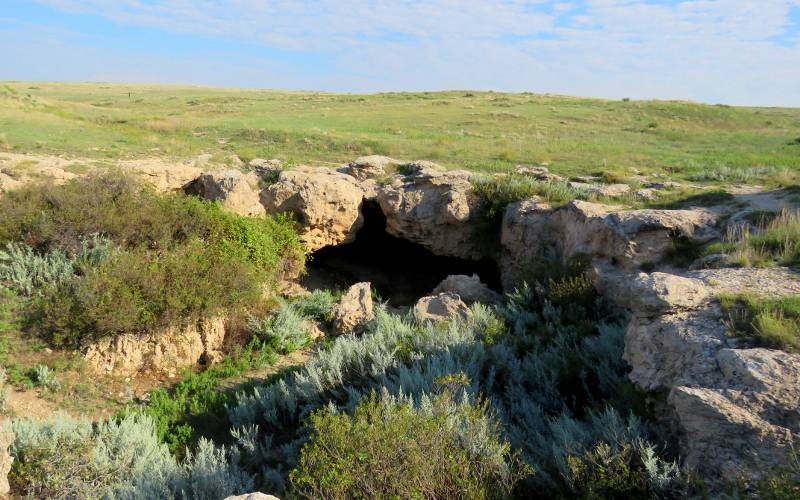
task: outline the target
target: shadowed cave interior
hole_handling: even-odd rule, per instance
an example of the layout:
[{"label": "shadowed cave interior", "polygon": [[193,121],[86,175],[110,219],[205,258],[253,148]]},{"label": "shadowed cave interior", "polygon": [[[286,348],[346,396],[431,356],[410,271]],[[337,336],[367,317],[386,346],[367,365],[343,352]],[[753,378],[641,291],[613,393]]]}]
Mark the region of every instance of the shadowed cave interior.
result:
[{"label": "shadowed cave interior", "polygon": [[325,247],[313,253],[307,265],[308,271],[302,283],[308,289],[332,288],[342,290],[357,282],[368,281],[381,298],[393,307],[404,307],[413,305],[419,297],[429,294],[446,276],[456,274],[479,275],[482,281],[494,290],[500,290],[500,272],[495,262],[487,259],[477,261],[435,255],[421,245],[386,233],[386,218],[376,202],[363,202],[362,211],[365,221],[354,242],[342,245]]}]

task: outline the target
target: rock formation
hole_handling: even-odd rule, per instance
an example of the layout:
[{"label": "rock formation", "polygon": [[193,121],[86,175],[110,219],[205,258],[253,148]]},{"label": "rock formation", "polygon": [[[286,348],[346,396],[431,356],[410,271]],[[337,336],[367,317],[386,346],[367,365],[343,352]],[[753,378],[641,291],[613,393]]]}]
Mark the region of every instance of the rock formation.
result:
[{"label": "rock formation", "polygon": [[[758,293],[758,288],[741,288],[738,283],[723,283],[712,288],[707,275],[691,272],[682,277],[656,273],[646,277],[639,275],[633,281],[631,296],[639,297],[628,302],[634,313],[626,334],[624,359],[633,367],[629,378],[639,387],[654,395],[663,394],[665,407],[663,416],[677,431],[683,465],[710,478],[737,478],[756,479],[789,463],[800,431],[800,355],[770,349],[754,348],[739,349],[726,335],[723,313],[714,298],[715,293],[722,290],[745,290]],[[800,277],[779,272],[774,275],[784,277],[783,292],[796,290],[800,283]],[[781,293],[773,281],[771,293]],[[741,274],[762,270],[738,270]]]},{"label": "rock formation", "polygon": [[494,304],[500,302],[501,296],[492,290],[482,282],[476,273],[471,276],[463,275],[451,275],[446,278],[432,291],[432,295],[448,292],[458,295],[465,303],[470,304],[477,302],[487,304]]},{"label": "rock formation", "polygon": [[370,321],[374,318],[373,303],[370,283],[365,282],[352,285],[331,311],[332,324],[335,332],[340,333],[354,333],[358,332]]},{"label": "rock formation", "polygon": [[435,295],[422,297],[418,300],[413,309],[414,317],[420,322],[431,321],[436,322],[446,320],[456,315],[467,315],[468,308],[458,295],[450,292],[445,292]]},{"label": "rock formation", "polygon": [[208,364],[220,361],[223,356],[222,351],[226,333],[226,320],[220,316],[188,323],[181,327],[173,327],[145,334],[123,334],[112,338],[100,339],[86,346],[84,350],[84,357],[87,367],[94,372],[128,376],[144,371],[149,371],[173,376],[182,368],[194,366],[203,359]]},{"label": "rock formation", "polygon": [[219,201],[223,207],[232,212],[247,216],[257,216],[264,215],[264,208],[261,204],[259,195],[260,191],[258,175],[251,173],[243,173],[237,170],[223,170],[225,171],[208,172],[203,174],[187,186],[186,191],[212,201]]},{"label": "rock formation", "polygon": [[469,172],[463,171],[444,171],[436,165],[429,162],[416,162],[403,167],[409,174],[402,182],[378,188],[377,200],[387,220],[386,229],[389,234],[423,245],[434,254],[469,259],[479,259],[485,255],[485,241],[480,236],[482,227],[476,221],[480,201],[472,194]]},{"label": "rock formation", "polygon": [[[10,455],[9,450],[14,441],[14,434],[5,428],[0,428],[0,498],[5,498],[10,492],[10,486],[8,480],[8,475],[11,469],[13,461],[13,457]],[[7,422],[1,422],[4,424]]]},{"label": "rock formation", "polygon": [[282,171],[277,182],[271,185],[262,192],[261,200],[268,213],[291,212],[298,223],[302,240],[309,251],[314,251],[329,245],[335,245],[352,242],[364,222],[360,209],[365,194],[353,177],[325,168],[300,167],[294,170]]}]

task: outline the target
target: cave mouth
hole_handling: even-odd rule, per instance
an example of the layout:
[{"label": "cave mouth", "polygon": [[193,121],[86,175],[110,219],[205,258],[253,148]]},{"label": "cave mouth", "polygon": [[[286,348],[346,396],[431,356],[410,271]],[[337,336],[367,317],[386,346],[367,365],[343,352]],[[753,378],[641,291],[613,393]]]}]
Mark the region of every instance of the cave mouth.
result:
[{"label": "cave mouth", "polygon": [[364,224],[357,234],[355,241],[347,244],[325,247],[313,253],[307,264],[307,273],[301,283],[310,290],[326,288],[343,290],[355,283],[366,281],[370,282],[381,298],[394,307],[405,307],[413,305],[418,298],[428,294],[447,276],[457,274],[478,274],[482,282],[494,290],[500,290],[500,273],[496,263],[488,259],[477,261],[435,255],[421,245],[386,233],[386,218],[377,203],[366,201],[362,205]]}]

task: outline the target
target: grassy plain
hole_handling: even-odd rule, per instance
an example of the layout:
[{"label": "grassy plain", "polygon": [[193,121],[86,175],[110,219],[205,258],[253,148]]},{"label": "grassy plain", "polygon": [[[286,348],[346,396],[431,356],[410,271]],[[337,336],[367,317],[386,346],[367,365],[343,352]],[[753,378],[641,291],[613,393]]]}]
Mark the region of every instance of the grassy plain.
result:
[{"label": "grassy plain", "polygon": [[6,82],[0,84],[0,152],[53,154],[102,159],[160,156],[179,159],[210,152],[219,162],[235,153],[246,161],[255,157],[280,158],[289,163],[340,163],[365,154],[384,154],[404,159],[430,159],[449,167],[485,171],[505,171],[517,164],[549,163],[551,171],[567,175],[607,172],[628,176],[638,172],[700,182],[760,182],[772,185],[794,183],[800,170],[800,108],[749,108],[667,101],[617,101],[548,95],[458,91],[421,93],[389,93],[366,95],[138,85]]}]

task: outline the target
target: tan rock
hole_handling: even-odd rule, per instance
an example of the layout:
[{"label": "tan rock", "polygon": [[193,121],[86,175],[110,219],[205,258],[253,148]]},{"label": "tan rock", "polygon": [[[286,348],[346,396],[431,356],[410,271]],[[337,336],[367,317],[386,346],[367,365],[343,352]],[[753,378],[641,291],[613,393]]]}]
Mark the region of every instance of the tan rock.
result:
[{"label": "tan rock", "polygon": [[394,171],[397,167],[401,165],[400,161],[385,156],[375,155],[360,157],[341,169],[342,172],[352,176],[359,180],[373,179],[384,176],[389,173]]},{"label": "tan rock", "polygon": [[410,173],[407,181],[399,185],[388,185],[378,188],[377,201],[387,219],[386,230],[390,234],[422,245],[435,254],[472,259],[478,259],[484,256],[484,243],[480,235],[481,228],[475,221],[480,202],[472,193],[469,173],[461,171],[442,171],[439,167],[426,162],[415,162],[406,167]]},{"label": "tan rock", "polygon": [[128,376],[144,371],[173,375],[182,368],[194,366],[202,360],[211,363],[218,361],[223,357],[222,352],[225,335],[225,318],[217,317],[189,323],[179,327],[174,327],[146,334],[125,334],[92,342],[84,348],[83,357],[88,368],[93,372]]},{"label": "tan rock", "polygon": [[370,283],[365,282],[352,285],[337,304],[332,308],[331,313],[332,323],[334,330],[337,334],[356,333],[363,329],[366,324],[374,318],[373,304]]},{"label": "tan rock", "polygon": [[541,202],[538,197],[509,204],[505,209],[501,229],[501,243],[503,250],[500,256],[501,277],[504,290],[511,291],[517,286],[530,279],[530,271],[537,265],[548,259],[556,259],[560,257],[556,252],[557,246],[549,237],[553,230],[551,226],[553,209],[547,203]]},{"label": "tan rock", "polygon": [[491,290],[488,286],[481,282],[477,273],[471,276],[463,275],[450,275],[434,288],[432,295],[448,292],[456,294],[467,304],[475,303],[494,304],[499,302],[501,298],[499,294]]},{"label": "tan rock", "polygon": [[435,322],[443,321],[451,318],[456,315],[467,315],[469,310],[467,306],[457,294],[446,292],[436,295],[423,297],[418,300],[413,309],[414,317],[420,322],[430,321]]},{"label": "tan rock", "polygon": [[268,213],[292,212],[299,226],[301,238],[310,252],[329,245],[337,245],[353,241],[363,224],[363,218],[360,209],[365,194],[353,177],[325,168],[301,167],[297,169],[281,172],[278,181],[264,190],[261,199]]},{"label": "tan rock", "polygon": [[9,454],[9,449],[13,443],[15,437],[13,433],[4,428],[0,428],[0,497],[5,498],[10,492],[10,486],[8,480],[8,475],[11,469],[13,461],[13,457]]},{"label": "tan rock", "polygon": [[159,192],[165,192],[182,190],[190,183],[202,175],[202,170],[188,163],[175,163],[156,158],[141,160],[130,160],[122,161],[118,164],[123,171],[132,173],[151,186]]},{"label": "tan rock", "polygon": [[238,214],[248,216],[263,216],[265,211],[260,201],[260,194],[259,179],[257,175],[251,172],[243,173],[237,170],[222,170],[224,171],[208,172],[203,174],[186,187],[187,193],[197,195],[207,200],[220,202],[224,208]]},{"label": "tan rock", "polygon": [[260,492],[256,492],[254,493],[250,493],[234,496],[230,496],[225,498],[224,500],[280,500],[280,499],[272,495],[265,494]]}]

